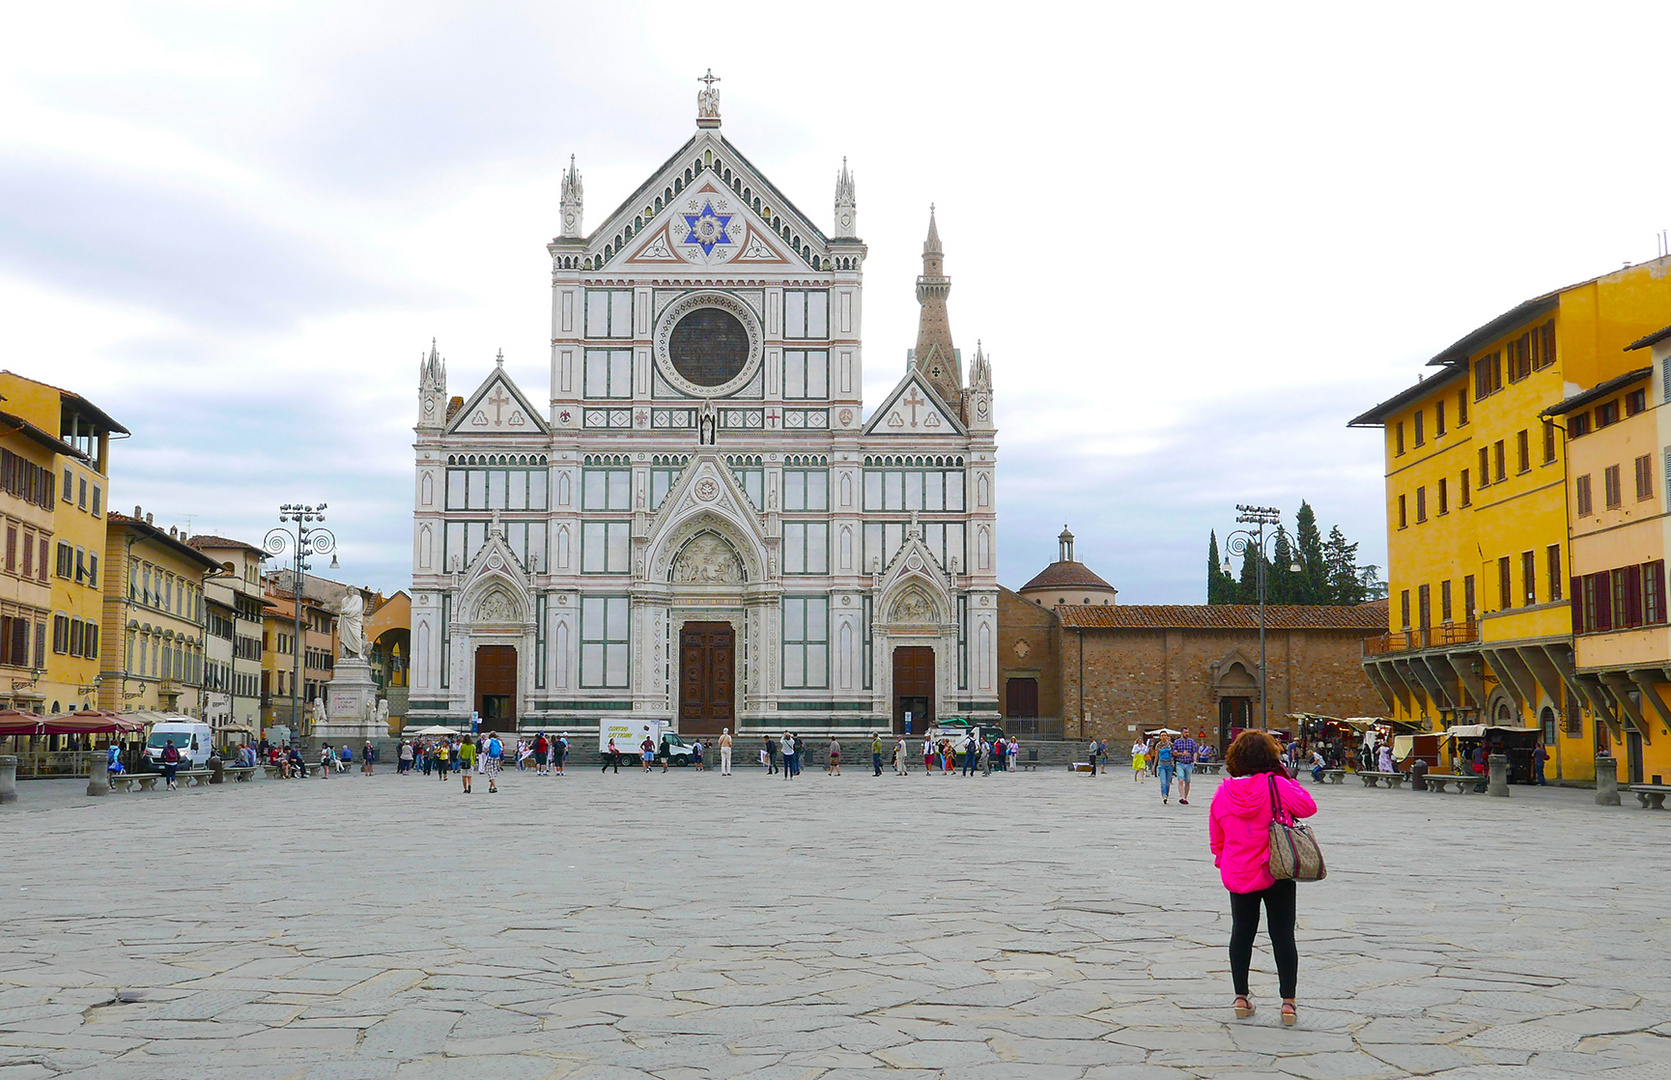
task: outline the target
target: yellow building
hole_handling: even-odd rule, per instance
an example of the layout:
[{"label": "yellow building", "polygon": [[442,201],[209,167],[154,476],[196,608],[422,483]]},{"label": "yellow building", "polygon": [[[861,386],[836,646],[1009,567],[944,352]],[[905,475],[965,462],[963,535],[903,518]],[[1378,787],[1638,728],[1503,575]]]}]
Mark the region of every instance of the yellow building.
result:
[{"label": "yellow building", "polygon": [[386,599],[377,594],[367,606],[364,629],[372,672],[382,698],[388,702],[391,732],[397,734],[403,723],[409,699],[408,669],[410,653],[411,600],[407,591],[401,590]]},{"label": "yellow building", "polygon": [[188,545],[176,529],[157,528],[150,515],[140,516],[108,513],[101,681],[99,687],[99,707],[122,712],[157,711],[204,718],[203,690],[206,613],[203,590],[204,575],[221,569],[219,562]]},{"label": "yellow building", "polygon": [[1651,362],[1571,396],[1547,412],[1565,428],[1568,460],[1566,493],[1572,533],[1571,599],[1577,681],[1588,690],[1600,720],[1591,731],[1597,751],[1610,748],[1620,758],[1621,781],[1660,783],[1671,771],[1671,689],[1666,674],[1671,664],[1671,629],[1667,623],[1665,558],[1671,521],[1671,456],[1660,448],[1671,447],[1671,408],[1667,408],[1666,361],[1671,355],[1671,326],[1631,344],[1635,363]]},{"label": "yellow building", "polygon": [[79,394],[4,370],[0,375],[0,393],[6,410],[42,430],[57,436],[68,448],[56,450],[51,468],[54,479],[50,628],[34,706],[48,715],[91,707],[97,699],[100,674],[100,626],[103,619],[102,561],[106,548],[106,514],[109,498],[109,453],[111,438],[128,436],[129,431]]},{"label": "yellow building", "polygon": [[1364,666],[1395,718],[1435,729],[1462,722],[1539,728],[1550,749],[1552,779],[1593,780],[1594,718],[1607,704],[1577,672],[1567,591],[1569,538],[1564,431],[1542,412],[1567,396],[1568,386],[1595,386],[1630,370],[1625,346],[1671,322],[1671,257],[1629,267],[1528,300],[1476,329],[1430,360],[1435,373],[1355,418],[1351,425],[1384,429],[1389,550],[1389,634],[1366,642]]},{"label": "yellow building", "polygon": [[[0,517],[3,521],[4,546],[0,553],[0,707],[46,713],[45,695],[40,684],[47,664],[49,626],[53,624],[53,587],[50,575],[54,528],[57,458],[83,458],[79,450],[13,412],[0,411]],[[91,642],[88,646],[79,626],[76,647],[97,649],[97,624],[90,624]]]}]

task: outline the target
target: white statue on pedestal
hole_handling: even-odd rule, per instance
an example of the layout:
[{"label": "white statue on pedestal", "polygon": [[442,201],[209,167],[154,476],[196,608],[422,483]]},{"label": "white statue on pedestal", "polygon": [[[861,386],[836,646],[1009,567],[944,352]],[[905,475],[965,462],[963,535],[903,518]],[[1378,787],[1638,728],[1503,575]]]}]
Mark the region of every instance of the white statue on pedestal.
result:
[{"label": "white statue on pedestal", "polygon": [[341,602],[339,616],[339,635],[341,655],[344,658],[363,658],[366,652],[365,648],[363,624],[364,602],[358,589],[349,589]]}]

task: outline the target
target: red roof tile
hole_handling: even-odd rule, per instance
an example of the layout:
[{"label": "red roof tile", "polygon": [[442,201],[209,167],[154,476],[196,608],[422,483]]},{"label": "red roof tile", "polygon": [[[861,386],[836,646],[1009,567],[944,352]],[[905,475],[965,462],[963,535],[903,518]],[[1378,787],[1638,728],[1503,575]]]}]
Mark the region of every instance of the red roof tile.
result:
[{"label": "red roof tile", "polygon": [[[1164,628],[1257,630],[1259,623],[1258,605],[1123,605],[1101,606],[1065,605],[1056,609],[1064,627],[1072,629],[1149,629]],[[1388,601],[1381,600],[1355,606],[1323,606],[1267,605],[1266,624],[1268,629],[1332,629],[1384,633],[1387,627]]]},{"label": "red roof tile", "polygon": [[1043,588],[1086,587],[1114,592],[1113,587],[1081,563],[1072,560],[1054,562],[1021,587],[1020,592]]}]

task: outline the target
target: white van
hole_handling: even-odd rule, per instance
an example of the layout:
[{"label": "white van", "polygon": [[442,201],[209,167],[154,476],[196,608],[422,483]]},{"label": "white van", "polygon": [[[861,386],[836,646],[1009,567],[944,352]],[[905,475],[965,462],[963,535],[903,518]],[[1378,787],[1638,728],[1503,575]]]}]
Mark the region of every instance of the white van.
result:
[{"label": "white van", "polygon": [[162,721],[152,725],[143,753],[144,768],[148,771],[161,771],[162,754],[169,739],[180,753],[180,769],[206,768],[211,753],[212,741],[212,730],[208,724],[183,718],[179,720]]}]

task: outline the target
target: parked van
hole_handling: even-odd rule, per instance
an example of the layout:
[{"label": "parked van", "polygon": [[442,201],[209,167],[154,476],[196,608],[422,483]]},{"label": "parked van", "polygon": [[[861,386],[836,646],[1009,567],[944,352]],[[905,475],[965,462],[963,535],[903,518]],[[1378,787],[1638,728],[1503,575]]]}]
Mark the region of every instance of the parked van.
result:
[{"label": "parked van", "polygon": [[208,724],[182,718],[177,721],[173,720],[158,722],[152,726],[142,755],[142,767],[147,771],[161,771],[163,750],[170,739],[180,754],[180,769],[206,768],[211,753],[212,743],[212,730]]}]

